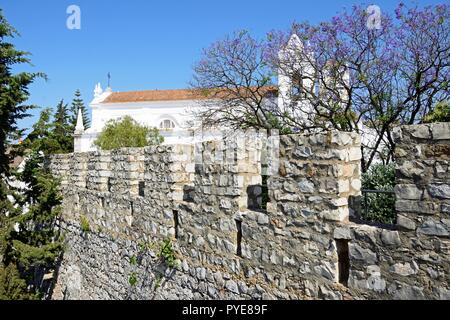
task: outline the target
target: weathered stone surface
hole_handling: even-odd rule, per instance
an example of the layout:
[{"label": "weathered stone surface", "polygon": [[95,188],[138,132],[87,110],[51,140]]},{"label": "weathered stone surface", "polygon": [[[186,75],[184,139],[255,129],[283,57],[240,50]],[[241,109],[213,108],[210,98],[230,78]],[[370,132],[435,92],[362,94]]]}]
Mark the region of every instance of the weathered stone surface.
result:
[{"label": "weathered stone surface", "polygon": [[409,230],[415,230],[416,228],[416,224],[414,221],[414,220],[408,218],[402,215],[397,215],[397,225],[402,228]]},{"label": "weathered stone surface", "polygon": [[433,140],[450,140],[450,122],[445,122],[447,123],[435,123],[431,128]]},{"label": "weathered stone surface", "polygon": [[381,230],[381,240],[383,243],[384,244],[388,246],[400,246],[401,244],[400,236],[399,235],[398,231]]},{"label": "weathered stone surface", "polygon": [[397,184],[394,189],[397,199],[419,200],[421,199],[423,192],[423,191],[418,188],[415,184]]},{"label": "weathered stone surface", "polygon": [[450,184],[430,184],[428,189],[430,196],[440,199],[450,199]]},{"label": "weathered stone surface", "polygon": [[370,250],[366,248],[363,248],[356,244],[351,243],[349,246],[349,254],[351,259],[358,260],[366,264],[374,264],[378,261],[376,253],[375,253]]},{"label": "weathered stone surface", "polygon": [[339,228],[335,228],[334,231],[333,235],[334,239],[343,239],[350,240],[351,238],[351,233],[349,228],[343,227],[337,227]]},{"label": "weathered stone surface", "polygon": [[420,214],[429,215],[439,212],[439,206],[437,203],[431,202],[420,201],[406,200],[397,200],[395,204],[395,207],[397,211],[401,212],[416,213]]},{"label": "weathered stone surface", "polygon": [[430,219],[428,219],[418,228],[418,232],[428,235],[433,236],[449,236],[450,234],[447,226],[441,222]]},{"label": "weathered stone surface", "polygon": [[431,137],[431,133],[429,127],[426,125],[422,125],[424,126],[418,126],[410,129],[410,133],[412,137],[416,138],[425,139],[430,139]]},{"label": "weathered stone surface", "polygon": [[401,283],[403,284],[399,284],[397,288],[391,288],[389,291],[393,292],[393,295],[394,299],[403,300],[421,300],[425,299],[424,293],[423,292],[423,288],[418,287],[416,286],[412,286],[405,284]]},{"label": "weathered stone surface", "polygon": [[[437,138],[448,134],[428,123],[425,127],[411,126],[396,131],[403,138],[396,142],[403,155],[397,158],[396,178],[397,226],[389,227],[349,222],[349,199],[360,196],[359,138],[356,134],[341,133],[310,135],[287,135],[280,138],[280,158],[276,159],[266,151],[268,164],[280,163],[269,176],[267,185],[269,196],[266,211],[261,208],[249,209],[250,202],[261,204],[261,176],[263,171],[260,156],[262,143],[254,142],[242,147],[233,142],[228,163],[219,160],[220,142],[204,142],[201,149],[191,146],[154,146],[142,149],[124,149],[108,152],[55,156],[50,165],[53,172],[62,179],[63,202],[62,229],[66,235],[67,246],[54,295],[55,299],[285,299],[448,299],[449,228],[448,169],[448,139]],[[169,267],[160,255],[160,246],[169,237],[176,257],[174,267]],[[347,258],[349,263],[348,288],[338,284],[340,268],[346,268]],[[92,232],[80,232],[79,214],[85,215],[91,225]],[[185,186],[192,187],[191,201],[184,201]],[[205,161],[199,164],[192,161],[198,156]],[[134,276],[137,281],[136,286],[129,283]]]},{"label": "weathered stone surface", "polygon": [[227,289],[228,290],[236,294],[240,293],[239,292],[238,286],[235,281],[231,280],[228,280],[225,285]]},{"label": "weathered stone surface", "polygon": [[310,181],[306,179],[302,179],[299,183],[298,181],[298,185],[300,192],[307,193],[313,193],[315,189],[315,188],[314,184]]},{"label": "weathered stone surface", "polygon": [[403,263],[398,263],[392,266],[391,265],[390,272],[392,272],[398,274],[402,276],[409,276],[417,273],[418,268],[416,264],[415,266],[414,263],[412,267],[410,263],[406,263],[402,264]]}]

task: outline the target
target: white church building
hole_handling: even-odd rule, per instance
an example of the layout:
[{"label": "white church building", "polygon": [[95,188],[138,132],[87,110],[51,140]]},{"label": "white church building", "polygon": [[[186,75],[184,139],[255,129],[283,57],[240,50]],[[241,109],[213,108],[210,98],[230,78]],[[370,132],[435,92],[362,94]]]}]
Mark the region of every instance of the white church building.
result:
[{"label": "white church building", "polygon": [[[146,126],[158,128],[164,139],[164,144],[185,143],[190,143],[221,138],[222,132],[203,131],[201,124],[194,118],[193,109],[202,107],[200,101],[206,97],[197,95],[191,90],[187,89],[169,90],[156,90],[121,92],[115,92],[109,87],[104,90],[97,84],[94,91],[94,99],[89,103],[92,113],[91,127],[85,131],[80,110],[78,116],[76,129],[74,133],[74,152],[84,152],[96,150],[94,142],[109,120],[116,120],[128,115],[138,122]],[[293,80],[280,71],[278,77],[278,98],[273,102],[277,103],[278,108],[282,109],[290,103],[290,98],[295,85]],[[304,46],[300,39],[294,34],[284,49],[280,51],[280,58],[291,55],[296,50],[303,50]],[[312,113],[312,109],[301,101],[304,114]],[[308,66],[301,62],[297,65],[302,65],[302,70],[308,72]],[[310,85],[303,81],[302,86]],[[294,115],[300,117],[303,115]]]},{"label": "white church building", "polygon": [[183,143],[191,143],[207,139],[211,139],[211,133],[204,132],[200,132],[192,126],[196,123],[191,111],[197,105],[200,97],[194,95],[193,91],[187,89],[171,90],[157,90],[122,92],[114,92],[108,87],[104,92],[98,83],[94,91],[94,98],[90,104],[92,115],[91,128],[84,130],[81,114],[79,112],[76,130],[74,134],[75,142],[75,152],[83,152],[96,150],[96,146],[93,143],[106,124],[110,120],[116,120],[128,115],[141,124],[151,127],[155,127],[159,129],[160,133],[164,138],[164,144]]}]

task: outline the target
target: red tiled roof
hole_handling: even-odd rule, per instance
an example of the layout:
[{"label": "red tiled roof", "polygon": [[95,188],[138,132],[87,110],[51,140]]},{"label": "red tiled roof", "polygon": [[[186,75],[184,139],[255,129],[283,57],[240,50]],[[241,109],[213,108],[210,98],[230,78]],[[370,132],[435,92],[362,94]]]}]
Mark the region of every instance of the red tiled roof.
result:
[{"label": "red tiled roof", "polygon": [[110,103],[133,102],[160,101],[192,100],[206,99],[206,96],[195,92],[194,90],[184,89],[179,89],[175,90],[150,90],[142,91],[120,92],[114,92],[105,99],[102,103]]},{"label": "red tiled roof", "polygon": [[[209,98],[207,91],[187,89],[177,89],[173,90],[149,90],[141,91],[119,92],[114,92],[107,97],[102,103],[117,103],[136,102],[159,101],[166,101],[189,100],[203,100],[214,97],[217,98],[222,94],[215,94],[211,91],[208,93],[212,93]],[[274,91],[277,90],[273,87],[263,87],[268,91]]]}]

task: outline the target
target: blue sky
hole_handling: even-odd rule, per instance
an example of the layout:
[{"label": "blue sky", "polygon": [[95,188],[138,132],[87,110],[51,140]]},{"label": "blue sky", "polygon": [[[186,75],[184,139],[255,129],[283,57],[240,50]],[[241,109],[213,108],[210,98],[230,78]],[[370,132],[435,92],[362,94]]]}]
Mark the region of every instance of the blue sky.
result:
[{"label": "blue sky", "polygon": [[[41,71],[46,73],[49,81],[39,80],[30,87],[30,103],[43,107],[54,107],[60,99],[70,102],[76,89],[80,89],[86,104],[91,101],[95,84],[100,81],[105,88],[108,71],[112,77],[111,85],[114,91],[185,88],[190,80],[194,63],[200,58],[201,50],[233,30],[246,29],[258,37],[273,29],[287,29],[293,21],[319,22],[328,19],[345,7],[366,2],[355,0],[330,1],[322,0],[308,1],[294,0],[262,1],[228,0],[224,1],[204,0],[195,1],[105,0],[41,0],[37,1],[21,0],[1,0],[0,7],[9,21],[20,33],[22,37],[12,40],[18,49],[31,52],[33,66],[19,67],[15,71]],[[73,3],[81,8],[81,30],[69,30],[66,26],[67,15],[66,10]],[[380,0],[368,3],[378,5],[384,12],[393,12],[398,1]],[[29,128],[36,120],[37,109],[33,117],[23,120],[20,124],[22,128]],[[435,4],[443,1],[424,0],[414,2],[420,5]]]}]

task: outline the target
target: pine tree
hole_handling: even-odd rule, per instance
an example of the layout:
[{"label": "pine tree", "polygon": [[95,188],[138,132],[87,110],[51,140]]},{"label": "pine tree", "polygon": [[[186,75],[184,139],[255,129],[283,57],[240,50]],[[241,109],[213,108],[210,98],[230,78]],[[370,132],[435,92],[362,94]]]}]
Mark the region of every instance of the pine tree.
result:
[{"label": "pine tree", "polygon": [[[24,72],[13,74],[11,70],[13,66],[30,63],[26,52],[17,50],[13,44],[6,42],[6,38],[13,38],[18,35],[17,31],[10,25],[4,17],[0,8],[0,176],[8,175],[9,169],[10,155],[6,152],[12,135],[17,134],[19,130],[17,126],[17,121],[28,116],[27,112],[34,107],[23,103],[29,98],[28,86],[37,78],[45,76],[40,73],[30,73]],[[2,200],[0,194],[0,201]]]},{"label": "pine tree", "polygon": [[89,118],[87,109],[84,104],[82,97],[81,99],[81,94],[80,90],[75,91],[75,96],[72,102],[71,111],[72,115],[71,116],[71,123],[73,127],[74,129],[77,121],[78,111],[80,108],[82,112],[83,121],[85,129],[91,128],[90,127],[91,123]]},{"label": "pine tree", "polygon": [[[41,74],[23,72],[14,75],[11,70],[13,66],[23,64],[29,63],[26,52],[17,50],[12,43],[7,42],[7,38],[13,38],[18,35],[17,31],[10,25],[4,17],[0,8],[0,273],[0,292],[3,298],[7,293],[8,286],[1,279],[6,279],[4,272],[14,275],[14,268],[5,263],[5,258],[9,245],[8,239],[10,231],[14,228],[14,218],[21,213],[13,205],[8,197],[13,193],[6,179],[11,174],[9,165],[12,156],[11,152],[6,151],[11,148],[10,142],[11,136],[18,133],[17,121],[27,116],[27,111],[33,107],[23,103],[28,99],[28,86]],[[10,283],[15,281],[11,279]]]},{"label": "pine tree", "polygon": [[54,122],[53,137],[59,145],[59,149],[56,153],[66,153],[73,152],[73,136],[72,138],[73,129],[68,112],[68,105],[64,103],[63,99],[59,103],[56,108],[56,112],[54,115]]},{"label": "pine tree", "polygon": [[[45,153],[35,149],[28,156],[27,167],[21,175],[9,168],[10,160],[13,154],[6,149],[14,149],[11,143],[12,137],[21,135],[17,125],[18,120],[24,118],[32,107],[23,103],[29,98],[28,86],[37,78],[46,76],[40,73],[32,73],[22,72],[14,75],[11,70],[13,66],[30,63],[26,53],[18,50],[10,43],[6,42],[6,38],[16,37],[17,33],[8,23],[0,10],[0,299],[30,299],[37,298],[43,274],[47,269],[55,267],[56,259],[60,255],[61,247],[55,227],[56,218],[59,213],[59,205],[61,200],[58,190],[57,183],[43,165],[43,157]],[[15,190],[8,182],[14,175],[29,183],[30,190],[28,194],[22,190]],[[40,133],[35,132],[35,136],[43,136],[51,127],[44,116]],[[25,203],[31,204],[28,212],[23,210]],[[48,148],[52,143],[34,145]]]}]

